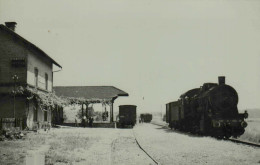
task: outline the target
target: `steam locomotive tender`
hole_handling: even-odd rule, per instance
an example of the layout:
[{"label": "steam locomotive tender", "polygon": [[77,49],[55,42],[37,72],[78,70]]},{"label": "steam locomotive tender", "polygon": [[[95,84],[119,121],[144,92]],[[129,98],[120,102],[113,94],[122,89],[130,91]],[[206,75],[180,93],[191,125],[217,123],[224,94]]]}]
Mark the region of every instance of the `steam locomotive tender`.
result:
[{"label": "steam locomotive tender", "polygon": [[238,95],[235,89],[230,86],[225,84],[225,77],[221,76],[219,79],[219,83],[204,83],[202,87],[193,89],[188,91],[180,96],[180,100],[166,104],[166,122],[169,123],[169,127],[179,130],[183,131],[188,132],[221,138],[237,137],[243,134],[247,125],[247,123],[243,120],[248,117],[247,111],[242,114],[238,112],[237,106],[238,102]]}]

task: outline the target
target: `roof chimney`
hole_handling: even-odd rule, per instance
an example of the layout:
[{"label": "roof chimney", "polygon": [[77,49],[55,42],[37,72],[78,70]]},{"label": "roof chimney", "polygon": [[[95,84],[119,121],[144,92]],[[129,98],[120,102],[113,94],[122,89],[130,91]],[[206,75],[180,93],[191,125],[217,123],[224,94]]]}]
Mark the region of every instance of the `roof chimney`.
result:
[{"label": "roof chimney", "polygon": [[219,85],[224,85],[225,83],[225,76],[220,76],[218,77]]},{"label": "roof chimney", "polygon": [[6,27],[7,27],[13,31],[15,31],[15,28],[17,23],[15,22],[5,22]]}]

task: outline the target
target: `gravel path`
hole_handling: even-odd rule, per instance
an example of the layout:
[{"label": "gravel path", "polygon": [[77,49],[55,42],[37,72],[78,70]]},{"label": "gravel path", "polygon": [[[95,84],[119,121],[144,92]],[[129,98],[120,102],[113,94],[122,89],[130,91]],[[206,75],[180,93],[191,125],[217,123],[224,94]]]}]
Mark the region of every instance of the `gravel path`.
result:
[{"label": "gravel path", "polygon": [[257,164],[259,165],[260,161],[260,149],[252,147],[221,140],[217,140],[213,138],[207,137],[198,137],[190,135],[175,132],[171,130],[163,128],[162,127],[150,124],[138,124],[134,129],[136,136],[142,147],[146,149],[156,160],[165,165],[170,164],[179,164],[183,165],[190,164],[210,164],[241,165],[247,165]]},{"label": "gravel path", "polygon": [[134,138],[132,129],[119,129],[117,138],[113,141],[112,146],[112,165],[123,165],[121,164],[130,165],[154,165],[155,163],[140,149],[136,143],[135,138]]}]

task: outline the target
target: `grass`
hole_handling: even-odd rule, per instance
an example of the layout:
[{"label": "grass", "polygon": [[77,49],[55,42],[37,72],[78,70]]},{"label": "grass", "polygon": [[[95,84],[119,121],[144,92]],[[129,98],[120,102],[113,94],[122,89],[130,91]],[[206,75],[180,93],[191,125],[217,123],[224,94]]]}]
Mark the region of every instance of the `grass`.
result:
[{"label": "grass", "polygon": [[45,138],[37,135],[34,133],[29,133],[28,138],[16,140],[6,141],[1,141],[0,144],[0,163],[1,165],[8,164],[20,164],[23,162],[24,162],[27,152],[27,151],[37,147],[43,144],[45,144]]},{"label": "grass", "polygon": [[[37,133],[31,132],[26,135],[24,139],[15,140],[9,141],[0,141],[0,164],[2,165],[11,164],[9,165],[21,164],[25,161],[28,150],[34,151],[43,146],[49,145],[49,149],[45,154],[45,164],[49,165],[58,164],[73,164],[76,162],[80,162],[84,164],[86,162],[92,162],[98,159],[99,153],[90,153],[91,149],[95,148],[95,144],[100,143],[101,137],[97,136],[91,136],[91,129],[87,132],[83,129],[77,128],[72,131],[68,129],[59,129],[55,128],[48,133]],[[260,143],[260,118],[255,119],[247,119],[248,125],[244,134],[240,138],[241,140],[252,141],[250,142]],[[95,158],[91,157],[94,155],[98,157]]]},{"label": "grass", "polygon": [[248,126],[246,127],[245,132],[242,136],[239,137],[239,139],[252,142],[256,143],[260,143],[260,118],[249,118],[251,119],[247,119]]},{"label": "grass", "polygon": [[49,165],[57,163],[73,164],[73,162],[77,162],[84,161],[84,155],[81,154],[83,150],[84,150],[90,146],[92,144],[89,142],[93,140],[87,137],[82,137],[78,135],[71,135],[69,136],[59,136],[55,139],[52,139],[51,143],[50,141],[50,150],[47,152],[46,157],[46,164],[50,164]]},{"label": "grass", "polygon": [[0,164],[3,165],[11,164],[9,165],[21,164],[25,161],[27,153],[30,149],[32,151],[36,151],[42,146],[48,145],[50,146],[49,150],[45,154],[45,164],[49,165],[58,164],[73,164],[73,162],[80,162],[85,160],[86,155],[84,155],[84,151],[98,141],[98,139],[91,138],[84,134],[76,133],[78,134],[65,134],[61,131],[57,131],[53,130],[52,132],[46,133],[42,133],[36,134],[38,133],[31,132],[26,135],[24,139],[20,140],[4,141],[0,141]]}]

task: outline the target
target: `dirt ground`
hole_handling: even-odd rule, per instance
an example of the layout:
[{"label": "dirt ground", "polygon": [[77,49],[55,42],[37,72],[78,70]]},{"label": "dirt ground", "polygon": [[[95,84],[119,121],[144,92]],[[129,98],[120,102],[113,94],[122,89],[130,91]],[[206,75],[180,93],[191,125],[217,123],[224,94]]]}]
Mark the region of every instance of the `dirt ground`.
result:
[{"label": "dirt ground", "polygon": [[202,137],[173,131],[167,128],[150,124],[145,124],[145,123],[134,128],[135,133],[138,140],[143,147],[158,161],[162,164],[168,165],[171,164],[180,164],[184,165],[197,164],[199,165],[203,164],[234,165],[252,165],[254,164],[259,165],[260,161],[260,148],[253,147],[222,140],[218,140],[214,138],[208,137]]},{"label": "dirt ground", "polygon": [[49,132],[31,133],[27,134],[25,140],[8,141],[0,142],[0,164],[26,164],[26,160],[28,163],[28,157],[39,157],[42,153],[45,158],[45,164],[70,164],[89,165],[87,164],[96,165],[109,165],[107,164],[119,165],[123,164],[128,165],[142,164],[147,165],[153,165],[154,163],[137,145],[134,138],[132,129],[123,129],[101,128],[82,128],[64,127],[59,129],[55,128]]},{"label": "dirt ground", "polygon": [[26,135],[25,140],[5,141],[0,142],[0,165],[24,164],[33,160],[42,158],[42,164],[53,165],[71,164],[82,165],[134,165],[151,165],[155,164],[138,146],[135,140],[135,135],[141,146],[156,160],[162,165],[181,164],[227,164],[231,165],[244,164],[259,164],[260,160],[260,149],[243,145],[207,137],[198,137],[181,133],[178,133],[163,127],[150,124],[138,124],[132,129],[95,128],[80,128],[70,127],[54,128],[48,133],[43,131],[38,133],[32,132]]}]

